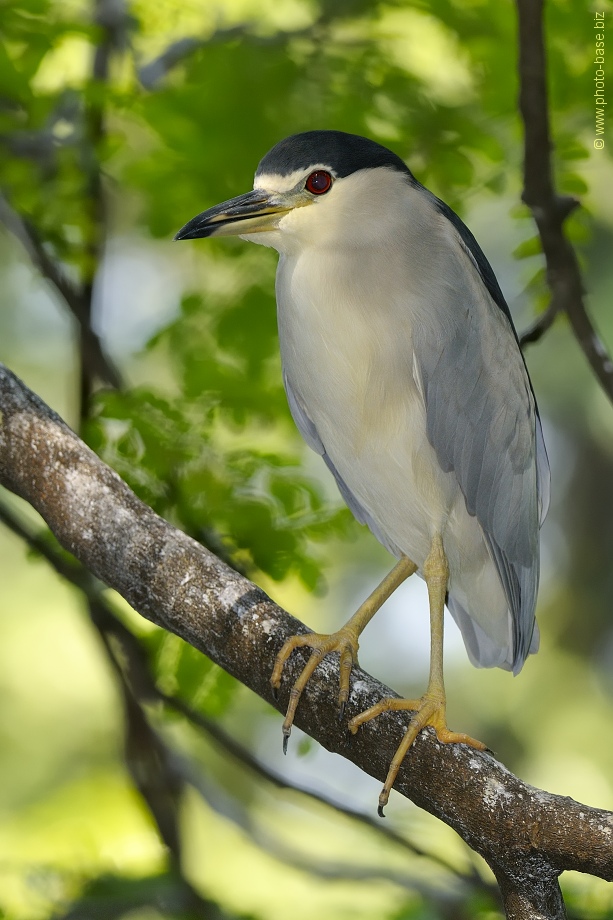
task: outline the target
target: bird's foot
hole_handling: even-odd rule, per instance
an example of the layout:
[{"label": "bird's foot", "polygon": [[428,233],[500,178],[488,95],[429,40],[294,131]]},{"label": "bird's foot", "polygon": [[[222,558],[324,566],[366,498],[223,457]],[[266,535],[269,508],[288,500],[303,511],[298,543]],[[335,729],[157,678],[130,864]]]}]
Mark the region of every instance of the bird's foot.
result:
[{"label": "bird's foot", "polygon": [[420,731],[429,726],[433,727],[440,743],[463,743],[479,750],[486,750],[486,745],[464,733],[451,732],[447,727],[445,697],[442,693],[427,692],[419,700],[411,700],[387,697],[349,721],[349,730],[355,734],[360,726],[386,711],[410,710],[414,712],[406,732],[390,764],[384,786],[379,797],[378,814],[383,817],[383,809],[388,802],[389,796],[403,760]]},{"label": "bird's foot", "polygon": [[353,665],[357,664],[358,648],[358,632],[345,626],[333,634],[310,634],[294,636],[287,640],[277,655],[270,681],[275,698],[280,686],[284,665],[293,651],[298,648],[307,647],[312,649],[311,655],[299,677],[291,688],[288,707],[283,725],[283,749],[285,754],[297,706],[304,688],[318,665],[326,655],[337,651],[340,655],[340,684],[338,701],[339,709],[339,720],[343,716],[349,693],[349,680]]}]

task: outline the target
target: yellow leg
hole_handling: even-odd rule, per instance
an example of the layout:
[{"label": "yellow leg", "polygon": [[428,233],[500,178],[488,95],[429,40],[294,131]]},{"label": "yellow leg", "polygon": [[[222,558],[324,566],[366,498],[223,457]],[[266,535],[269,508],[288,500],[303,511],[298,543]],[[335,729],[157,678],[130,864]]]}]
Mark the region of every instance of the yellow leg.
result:
[{"label": "yellow leg", "polygon": [[270,680],[275,696],[280,684],[284,665],[294,649],[307,646],[313,650],[308,662],[290,692],[289,703],[283,727],[283,751],[287,752],[287,746],[297,706],[302,692],[317,666],[329,652],[340,652],[339,718],[342,718],[349,693],[349,683],[351,670],[357,659],[360,634],[385,601],[404,580],[416,571],[417,566],[406,557],[402,557],[394,567],[345,625],[334,634],[311,634],[295,636],[287,640],[278,654]]},{"label": "yellow leg", "polygon": [[428,587],[430,610],[431,632],[430,674],[426,693],[418,700],[386,698],[349,721],[349,729],[355,734],[360,726],[386,711],[410,710],[415,713],[390,765],[384,786],[379,798],[379,815],[383,817],[383,809],[388,801],[390,793],[401,765],[410,747],[421,730],[429,725],[435,729],[439,741],[445,743],[463,743],[484,751],[485,745],[465,734],[449,731],[446,722],[446,700],[443,675],[443,649],[444,607],[447,590],[449,571],[441,539],[438,535],[433,541],[431,550],[422,569]]}]

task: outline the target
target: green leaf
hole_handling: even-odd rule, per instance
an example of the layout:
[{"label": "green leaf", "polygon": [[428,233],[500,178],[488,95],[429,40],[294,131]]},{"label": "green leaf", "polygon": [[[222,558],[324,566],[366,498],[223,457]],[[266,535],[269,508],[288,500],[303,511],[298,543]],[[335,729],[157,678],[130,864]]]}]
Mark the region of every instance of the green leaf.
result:
[{"label": "green leaf", "polygon": [[535,256],[542,253],[542,244],[540,236],[535,236],[527,240],[522,241],[513,251],[513,257],[519,260]]}]

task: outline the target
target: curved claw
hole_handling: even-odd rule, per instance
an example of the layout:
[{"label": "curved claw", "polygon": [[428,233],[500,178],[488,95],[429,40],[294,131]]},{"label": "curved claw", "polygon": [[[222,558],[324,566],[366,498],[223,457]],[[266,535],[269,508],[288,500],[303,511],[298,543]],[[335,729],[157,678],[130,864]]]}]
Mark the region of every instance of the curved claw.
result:
[{"label": "curved claw", "polygon": [[384,817],[383,808],[387,805],[391,791],[403,761],[417,736],[426,727],[434,728],[438,741],[442,743],[463,743],[479,750],[488,750],[483,743],[463,733],[452,732],[447,728],[445,716],[445,697],[428,691],[420,700],[410,700],[395,698],[387,698],[361,713],[349,722],[349,729],[354,735],[360,726],[386,711],[413,711],[412,718],[391,762],[379,800],[378,813],[380,817]]},{"label": "curved claw", "polygon": [[291,734],[291,728],[285,729],[284,727],[283,732],[283,743],[282,741],[283,749],[283,755],[287,755],[289,739]]},{"label": "curved claw", "polygon": [[283,726],[284,742],[284,753],[287,749],[287,741],[301,695],[313,673],[324,657],[332,652],[340,653],[339,719],[343,719],[349,694],[350,675],[353,664],[357,661],[358,635],[352,628],[344,627],[337,632],[329,635],[312,633],[295,636],[286,641],[277,655],[270,681],[274,695],[277,694],[284,666],[294,649],[307,647],[312,649],[311,655],[300,675],[291,688],[288,706]]},{"label": "curved claw", "polygon": [[403,581],[417,570],[417,565],[406,556],[402,556],[391,571],[360,606],[353,616],[340,630],[330,635],[309,633],[292,637],[285,642],[277,655],[270,680],[274,692],[279,688],[284,666],[294,649],[308,646],[313,650],[310,659],[292,688],[284,725],[284,750],[286,747],[286,741],[301,694],[314,671],[322,659],[331,652],[340,653],[339,705],[340,719],[344,717],[345,710],[349,695],[351,670],[357,663],[359,636],[383,603]]}]

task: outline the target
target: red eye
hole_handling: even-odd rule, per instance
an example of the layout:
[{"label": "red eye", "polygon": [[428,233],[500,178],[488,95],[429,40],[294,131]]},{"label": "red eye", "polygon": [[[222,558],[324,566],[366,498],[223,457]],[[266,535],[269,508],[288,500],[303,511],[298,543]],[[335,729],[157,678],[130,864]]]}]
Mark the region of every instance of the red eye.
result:
[{"label": "red eye", "polygon": [[328,192],[332,185],[332,176],[327,171],[317,170],[312,173],[306,180],[305,188],[311,193],[316,195],[320,195]]}]

